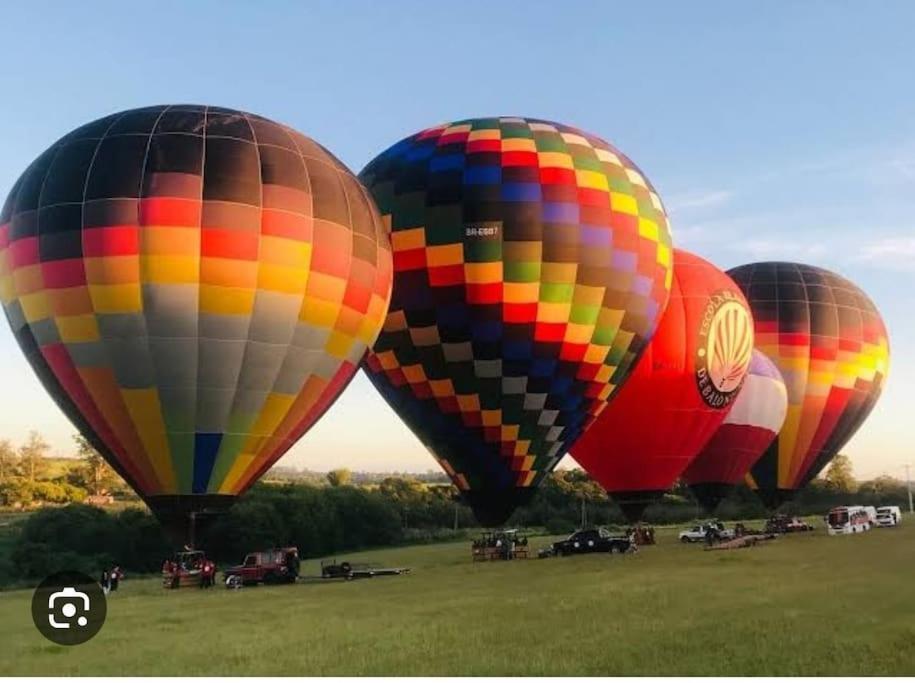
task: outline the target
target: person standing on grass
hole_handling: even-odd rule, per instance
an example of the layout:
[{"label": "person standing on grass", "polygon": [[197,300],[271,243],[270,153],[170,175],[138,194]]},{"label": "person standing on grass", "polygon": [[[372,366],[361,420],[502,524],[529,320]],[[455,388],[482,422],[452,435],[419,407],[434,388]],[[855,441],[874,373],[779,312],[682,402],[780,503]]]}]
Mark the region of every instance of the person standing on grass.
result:
[{"label": "person standing on grass", "polygon": [[300,569],[300,564],[297,549],[293,549],[286,554],[285,563],[289,574],[294,579],[298,576]]},{"label": "person standing on grass", "polygon": [[103,569],[101,574],[100,583],[103,593],[107,596],[110,590],[110,575],[108,569]]},{"label": "person standing on grass", "polygon": [[207,588],[212,587],[215,583],[215,573],[216,569],[215,564],[212,560],[207,560],[205,564],[206,568],[207,578]]},{"label": "person standing on grass", "polygon": [[119,565],[115,565],[110,572],[109,577],[110,588],[111,592],[115,592],[118,590],[119,584],[121,577],[121,573]]}]

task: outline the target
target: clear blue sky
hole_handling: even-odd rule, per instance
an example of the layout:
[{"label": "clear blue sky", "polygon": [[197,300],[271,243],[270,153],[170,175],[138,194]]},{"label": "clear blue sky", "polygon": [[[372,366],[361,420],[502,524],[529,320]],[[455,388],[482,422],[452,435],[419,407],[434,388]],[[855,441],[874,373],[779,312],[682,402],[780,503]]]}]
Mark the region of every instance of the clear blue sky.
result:
[{"label": "clear blue sky", "polygon": [[[724,268],[760,258],[809,261],[838,271],[862,285],[882,310],[890,333],[893,358],[889,383],[874,414],[847,448],[859,475],[900,474],[902,462],[915,462],[912,440],[915,371],[915,115],[914,2],[668,2],[385,2],[162,2],[12,3],[3,8],[0,194],[5,194],[23,168],[56,138],[84,122],[116,110],[148,104],[190,101],[245,109],[287,123],[320,141],[356,171],[383,148],[419,128],[462,117],[509,114],[548,118],[579,126],[610,140],[635,160],[653,181],[670,209],[676,244],[704,255]],[[287,463],[323,470],[342,465],[373,470],[435,468],[435,464],[361,376],[326,417],[285,457]],[[28,369],[6,325],[0,325],[0,435],[20,441],[30,427],[44,431],[59,452],[69,451],[71,429]]]}]

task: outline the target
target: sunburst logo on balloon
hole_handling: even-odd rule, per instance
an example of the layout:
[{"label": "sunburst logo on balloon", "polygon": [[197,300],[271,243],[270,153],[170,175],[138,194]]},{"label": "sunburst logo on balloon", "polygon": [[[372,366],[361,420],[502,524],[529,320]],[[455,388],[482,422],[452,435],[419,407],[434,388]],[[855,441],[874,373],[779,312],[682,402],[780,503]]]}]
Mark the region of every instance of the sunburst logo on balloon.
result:
[{"label": "sunburst logo on balloon", "polygon": [[737,393],[747,372],[753,350],[753,323],[748,309],[733,292],[722,290],[710,298],[703,315],[697,349],[696,376],[700,394],[711,408],[725,408]]}]

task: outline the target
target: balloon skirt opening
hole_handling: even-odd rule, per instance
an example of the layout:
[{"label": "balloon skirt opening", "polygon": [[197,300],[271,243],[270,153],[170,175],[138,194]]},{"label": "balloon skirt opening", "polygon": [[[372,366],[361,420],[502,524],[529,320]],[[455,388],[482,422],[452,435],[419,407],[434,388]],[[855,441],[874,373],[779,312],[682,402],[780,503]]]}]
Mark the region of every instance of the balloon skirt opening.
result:
[{"label": "balloon skirt opening", "polygon": [[484,527],[492,528],[503,526],[517,508],[530,502],[537,490],[532,488],[512,488],[508,489],[486,490],[471,490],[462,492],[462,497],[471,508],[476,519]]},{"label": "balloon skirt opening", "polygon": [[706,482],[688,485],[690,489],[702,508],[707,514],[712,515],[723,500],[728,497],[735,487],[730,484],[719,482]]},{"label": "balloon skirt opening", "polygon": [[795,490],[779,489],[757,489],[754,491],[769,511],[774,511],[784,503],[789,501],[794,498]]},{"label": "balloon skirt opening", "polygon": [[152,496],[146,499],[147,504],[160,523],[169,541],[177,547],[194,548],[200,533],[219,515],[227,511],[236,500],[236,495],[200,494],[181,496]]},{"label": "balloon skirt opening", "polygon": [[627,491],[623,492],[614,492],[609,494],[611,499],[618,504],[624,516],[629,523],[636,523],[641,521],[645,510],[648,506],[661,500],[665,492],[663,491]]}]

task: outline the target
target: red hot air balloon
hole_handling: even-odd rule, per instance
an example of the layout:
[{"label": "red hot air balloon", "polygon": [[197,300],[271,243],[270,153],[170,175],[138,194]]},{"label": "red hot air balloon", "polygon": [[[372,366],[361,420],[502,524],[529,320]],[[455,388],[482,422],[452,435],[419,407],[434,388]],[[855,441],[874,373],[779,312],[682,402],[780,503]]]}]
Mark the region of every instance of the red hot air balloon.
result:
[{"label": "red hot air balloon", "polygon": [[740,389],[750,361],[753,345],[753,325],[748,306],[739,289],[727,275],[705,260],[682,250],[674,250],[674,276],[670,299],[655,334],[626,383],[570,451],[574,457],[620,505],[629,520],[637,521],[646,506],[671,487],[719,426]]},{"label": "red hot air balloon", "polygon": [[777,436],[784,422],[787,410],[787,393],[782,375],[772,361],[758,349],[754,349],[744,383],[727,416],[709,441],[683,473],[683,478],[707,512],[712,513],[717,506],[744,477]]}]

